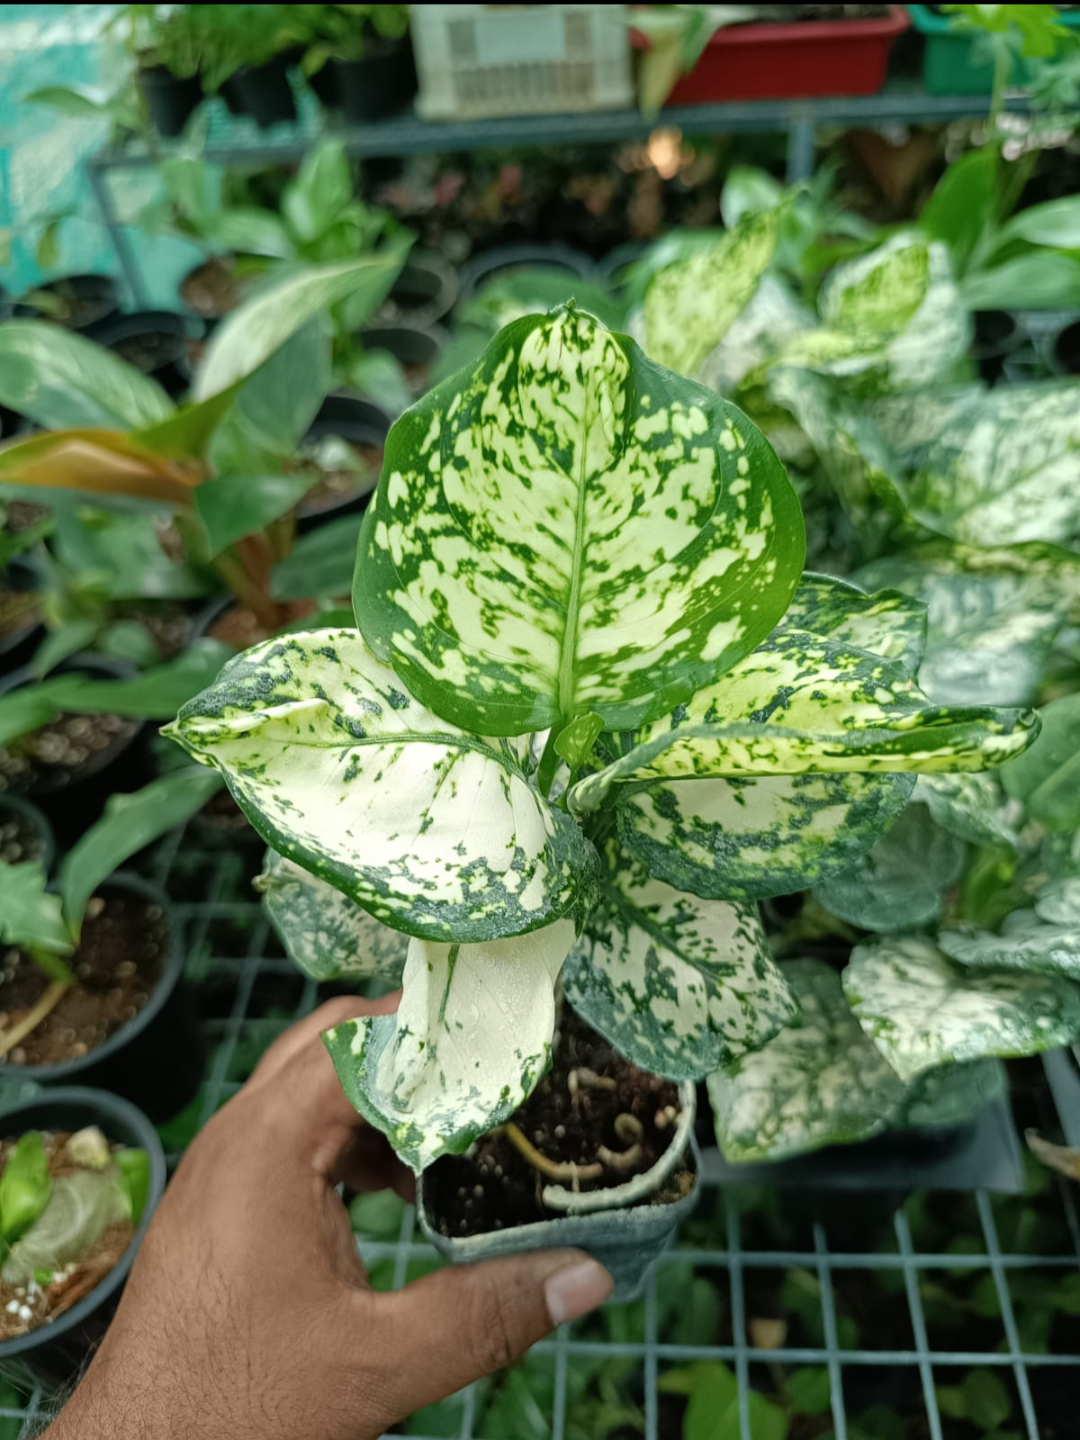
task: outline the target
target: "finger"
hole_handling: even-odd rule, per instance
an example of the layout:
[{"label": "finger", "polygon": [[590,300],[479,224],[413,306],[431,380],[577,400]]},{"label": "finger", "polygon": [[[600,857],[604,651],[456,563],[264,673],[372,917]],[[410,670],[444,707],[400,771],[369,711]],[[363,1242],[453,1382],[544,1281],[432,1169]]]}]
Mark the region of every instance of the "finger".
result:
[{"label": "finger", "polygon": [[279,1071],[300,1050],[316,1041],[322,1032],[348,1020],[360,1017],[393,1013],[398,1007],[402,991],[397,990],[374,1001],[360,996],[341,996],[327,1001],[290,1027],[268,1047],[248,1082],[248,1086],[264,1081]]},{"label": "finger", "polygon": [[614,1286],[611,1276],[597,1261],[574,1249],[512,1255],[474,1265],[447,1267],[410,1285],[401,1292],[368,1297],[390,1371],[387,1380],[393,1422],[420,1407],[449,1396],[466,1385],[512,1363],[559,1324],[577,1318],[605,1302]]}]

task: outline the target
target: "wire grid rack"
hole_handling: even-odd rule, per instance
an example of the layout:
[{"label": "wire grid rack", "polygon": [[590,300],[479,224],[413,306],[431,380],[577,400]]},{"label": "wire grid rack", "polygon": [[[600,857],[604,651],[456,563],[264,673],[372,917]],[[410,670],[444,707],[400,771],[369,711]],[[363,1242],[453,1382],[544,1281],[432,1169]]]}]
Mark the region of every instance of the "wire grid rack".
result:
[{"label": "wire grid rack", "polygon": [[[1041,1440],[1076,1435],[1069,1397],[1080,1371],[1080,1219],[1075,1188],[1034,1166],[1029,1195],[1004,1197],[986,1193],[884,1197],[861,1194],[825,1224],[801,1214],[775,1190],[706,1189],[698,1209],[648,1280],[642,1299],[566,1326],[531,1351],[527,1362],[545,1402],[529,1410],[528,1428],[499,1429],[498,1382],[483,1382],[392,1432],[419,1440],[575,1440],[582,1435],[613,1440],[683,1440],[682,1405],[671,1384],[689,1364],[721,1363],[738,1379],[737,1440],[784,1434],[785,1440],[964,1440],[984,1434],[943,1405],[967,1372],[992,1370],[1005,1384],[1011,1414],[999,1434]],[[247,836],[217,837],[198,821],[144,856],[141,870],[170,896],[188,955],[188,975],[198,986],[208,1050],[204,1083],[188,1110],[161,1130],[172,1164],[201,1125],[238,1090],[265,1048],[291,1023],[343,987],[317,984],[296,972],[275,937],[250,884],[262,858]],[[378,1287],[397,1288],[441,1263],[416,1226],[414,1209],[407,1206],[393,1235],[357,1240]],[[760,1431],[754,1417],[755,1392],[783,1401],[786,1375],[816,1370],[826,1396],[815,1415],[795,1414],[786,1431]],[[1062,1130],[1038,1062],[1028,1062],[1012,1092],[1019,1120],[1057,1138]],[[614,1373],[629,1418],[601,1431],[582,1418],[582,1384],[610,1383]],[[44,1398],[38,1392],[0,1406],[0,1440],[14,1440],[22,1423],[39,1417]],[[879,1429],[882,1401],[897,1416],[901,1428]],[[695,1327],[692,1313],[704,1297],[708,1318]]]}]

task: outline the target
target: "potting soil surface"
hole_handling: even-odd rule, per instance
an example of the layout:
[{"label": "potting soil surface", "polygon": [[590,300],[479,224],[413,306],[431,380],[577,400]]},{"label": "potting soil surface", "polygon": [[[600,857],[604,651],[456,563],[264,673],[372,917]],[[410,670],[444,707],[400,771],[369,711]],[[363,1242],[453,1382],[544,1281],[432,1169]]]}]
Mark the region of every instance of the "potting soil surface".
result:
[{"label": "potting soil surface", "polygon": [[104,767],[138,729],[139,721],[111,714],[80,715],[66,713],[0,749],[0,789],[29,795],[51,793],[64,789],[75,780],[92,775]]},{"label": "potting soil surface", "polygon": [[44,848],[41,837],[33,824],[21,815],[16,815],[0,811],[0,863],[13,864],[35,861],[42,857]]}]

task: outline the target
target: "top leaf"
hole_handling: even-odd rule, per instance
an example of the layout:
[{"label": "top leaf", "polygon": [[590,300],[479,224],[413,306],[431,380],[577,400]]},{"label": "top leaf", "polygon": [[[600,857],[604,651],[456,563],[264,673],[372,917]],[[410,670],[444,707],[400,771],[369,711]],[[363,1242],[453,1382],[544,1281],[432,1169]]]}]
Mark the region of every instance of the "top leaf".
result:
[{"label": "top leaf", "polygon": [[528,316],[502,330],[473,369],[438,386],[399,420],[389,436],[383,478],[361,535],[353,598],[358,623],[372,649],[394,667],[413,695],[446,719],[480,734],[512,735],[559,725],[592,710],[615,732],[656,718],[720,675],[764,637],[784,612],[803,566],[804,534],[798,502],[772,449],[743,414],[708,391],[655,365],[630,341],[569,306],[546,316]]}]

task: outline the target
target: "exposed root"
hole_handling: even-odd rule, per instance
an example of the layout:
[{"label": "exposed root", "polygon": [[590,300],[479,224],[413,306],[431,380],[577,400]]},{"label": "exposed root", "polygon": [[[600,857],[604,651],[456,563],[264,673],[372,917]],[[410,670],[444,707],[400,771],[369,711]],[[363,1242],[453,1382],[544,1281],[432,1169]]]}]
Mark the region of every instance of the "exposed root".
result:
[{"label": "exposed root", "polygon": [[601,1163],[578,1165],[572,1162],[562,1163],[552,1161],[538,1150],[513,1122],[505,1122],[499,1129],[532,1166],[548,1178],[557,1182],[570,1184],[575,1189],[584,1181],[599,1179],[603,1175],[604,1167]]},{"label": "exposed root", "polygon": [[38,1001],[21,1021],[12,1028],[0,1034],[0,1057],[7,1055],[49,1015],[70,987],[70,983],[66,981],[53,981],[44,991]]}]

